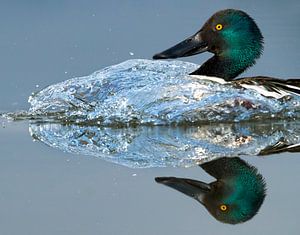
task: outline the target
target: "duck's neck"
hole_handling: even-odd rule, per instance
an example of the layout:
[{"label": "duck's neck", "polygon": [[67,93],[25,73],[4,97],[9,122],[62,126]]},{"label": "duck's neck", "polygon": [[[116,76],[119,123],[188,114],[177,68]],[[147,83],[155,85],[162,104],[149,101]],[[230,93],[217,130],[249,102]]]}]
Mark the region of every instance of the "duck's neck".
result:
[{"label": "duck's neck", "polygon": [[201,75],[218,77],[222,78],[227,81],[231,80],[235,78],[253,64],[253,61],[252,63],[244,60],[230,58],[228,57],[223,57],[215,55],[204,63],[200,68],[190,74],[193,75]]},{"label": "duck's neck", "polygon": [[242,49],[232,50],[227,51],[221,55],[215,55],[204,63],[200,68],[190,74],[193,75],[201,75],[218,77],[222,78],[227,81],[229,81],[235,78],[243,72],[248,68],[255,64],[256,59],[258,59],[261,53],[262,49],[262,44],[257,43],[255,46],[250,46]]}]

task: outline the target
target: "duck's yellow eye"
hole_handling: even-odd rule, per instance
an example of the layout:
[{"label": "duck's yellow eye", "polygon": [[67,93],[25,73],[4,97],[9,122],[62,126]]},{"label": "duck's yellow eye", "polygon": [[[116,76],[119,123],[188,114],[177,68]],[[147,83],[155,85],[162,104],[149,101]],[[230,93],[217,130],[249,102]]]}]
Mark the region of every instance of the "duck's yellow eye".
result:
[{"label": "duck's yellow eye", "polygon": [[222,31],[223,25],[222,24],[218,24],[215,26],[216,30],[220,31],[221,29]]},{"label": "duck's yellow eye", "polygon": [[226,211],[227,210],[227,206],[223,204],[223,205],[220,206],[220,210],[222,211]]}]

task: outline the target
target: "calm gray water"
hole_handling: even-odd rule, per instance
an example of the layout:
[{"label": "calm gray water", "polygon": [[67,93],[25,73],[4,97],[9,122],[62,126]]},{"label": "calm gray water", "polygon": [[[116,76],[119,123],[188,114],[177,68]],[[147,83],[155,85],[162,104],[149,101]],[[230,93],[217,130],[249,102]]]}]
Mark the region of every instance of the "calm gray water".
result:
[{"label": "calm gray water", "polygon": [[[248,156],[243,159],[256,166],[267,182],[267,196],[258,214],[250,221],[234,226],[223,224],[213,219],[200,204],[174,191],[155,183],[154,176],[172,176],[193,178],[209,182],[211,178],[199,167],[183,168],[170,167],[141,169],[131,168],[102,160],[96,157],[64,152],[57,148],[52,148],[39,141],[34,141],[29,132],[29,121],[9,122],[1,119],[0,134],[0,234],[170,234],[196,233],[211,234],[299,234],[299,225],[300,207],[298,203],[300,188],[296,182],[300,180],[299,171],[300,161],[298,153],[286,153],[261,157]],[[245,75],[265,75],[286,78],[300,77],[299,20],[300,3],[296,1],[276,2],[272,1],[239,3],[235,1],[192,1],[188,3],[181,1],[119,1],[2,1],[0,11],[0,54],[2,86],[0,88],[0,112],[26,110],[30,107],[26,101],[32,92],[69,78],[87,75],[106,66],[119,63],[129,59],[143,58],[150,59],[153,54],[171,46],[195,32],[211,14],[218,10],[231,7],[244,10],[255,18],[265,37],[265,48],[263,56],[253,68],[249,69]],[[211,55],[206,54],[193,57],[185,60],[200,64]]]}]

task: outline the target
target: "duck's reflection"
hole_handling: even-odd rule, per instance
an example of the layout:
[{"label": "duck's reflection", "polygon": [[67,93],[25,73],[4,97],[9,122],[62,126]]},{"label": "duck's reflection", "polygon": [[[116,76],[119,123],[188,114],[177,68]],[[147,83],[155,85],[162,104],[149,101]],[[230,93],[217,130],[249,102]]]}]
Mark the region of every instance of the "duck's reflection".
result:
[{"label": "duck's reflection", "polygon": [[265,155],[287,151],[300,151],[300,123],[296,122],[284,123],[248,123],[203,125],[196,127],[172,127],[158,126],[154,127],[140,126],[133,128],[122,128],[118,129],[114,128],[93,126],[65,125],[57,123],[31,123],[29,129],[32,137],[50,146],[66,152],[84,155],[99,157],[108,161],[134,168],[175,166],[186,167],[202,163],[216,158],[225,157],[234,157],[242,155]]},{"label": "duck's reflection", "polygon": [[225,157],[201,164],[200,167],[217,180],[210,183],[190,179],[171,177],[159,177],[155,178],[156,182],[166,185],[179,191],[195,199],[205,206],[206,209],[218,220],[225,223],[234,224],[245,222],[253,217],[257,213],[263,202],[266,194],[266,185],[262,175],[258,173],[256,168],[237,157],[231,158]]}]

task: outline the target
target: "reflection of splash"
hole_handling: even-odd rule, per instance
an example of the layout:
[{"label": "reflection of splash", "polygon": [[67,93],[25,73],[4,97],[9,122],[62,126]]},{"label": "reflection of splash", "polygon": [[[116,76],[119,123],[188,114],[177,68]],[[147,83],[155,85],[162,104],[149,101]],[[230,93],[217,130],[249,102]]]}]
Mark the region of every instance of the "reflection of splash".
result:
[{"label": "reflection of splash", "polygon": [[[132,124],[165,125],[172,124],[219,122],[234,122],[250,120],[299,118],[300,102],[297,96],[279,100],[265,97],[250,89],[243,89],[233,84],[222,84],[186,75],[198,66],[191,63],[177,61],[130,60],[120,64],[103,69],[85,77],[71,79],[48,87],[30,97],[29,101],[31,105],[30,112],[26,115],[34,118],[45,117],[70,123],[99,124],[107,126],[124,126]],[[21,118],[17,115],[10,115],[14,118]]]},{"label": "reflection of splash", "polygon": [[[272,123],[274,124],[252,123],[205,125],[197,127],[154,127],[140,126],[133,128],[115,128],[91,126],[68,125],[64,125],[57,123],[31,123],[29,128],[32,136],[50,146],[72,153],[99,157],[112,162],[134,168],[176,166],[188,167],[200,163],[219,157],[229,156],[250,155],[266,155],[272,153],[295,150],[294,145],[300,143],[300,123]],[[281,146],[280,151],[274,151],[278,149],[276,146]]]},{"label": "reflection of splash", "polygon": [[255,216],[264,201],[266,189],[266,185],[262,176],[258,173],[256,168],[248,164],[239,158],[229,158],[223,157],[200,165],[206,172],[216,178],[216,181],[209,183],[210,184],[198,180],[172,177],[155,177],[156,182],[163,184],[179,191],[195,199],[205,206],[208,211],[218,220],[225,223],[234,224],[241,223],[249,220]]}]

